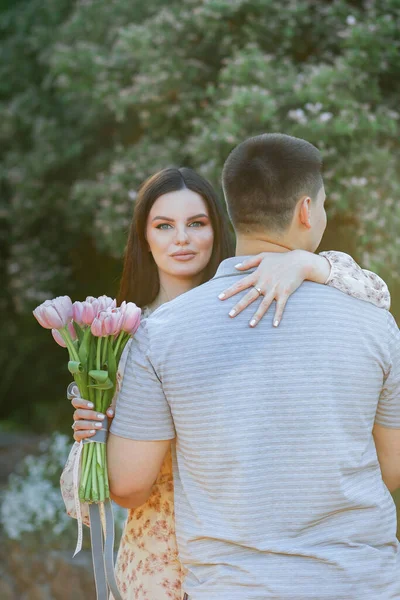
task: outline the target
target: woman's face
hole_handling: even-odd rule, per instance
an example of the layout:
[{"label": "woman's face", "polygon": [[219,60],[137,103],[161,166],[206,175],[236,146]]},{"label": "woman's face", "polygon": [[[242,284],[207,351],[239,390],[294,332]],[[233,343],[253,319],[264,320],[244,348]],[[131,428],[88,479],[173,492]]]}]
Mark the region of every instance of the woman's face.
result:
[{"label": "woman's face", "polygon": [[198,276],[207,267],[212,254],[214,235],[207,205],[203,198],[197,193],[187,189],[166,193],[159,197],[152,206],[147,220],[146,237],[151,252],[161,274],[188,279]]}]

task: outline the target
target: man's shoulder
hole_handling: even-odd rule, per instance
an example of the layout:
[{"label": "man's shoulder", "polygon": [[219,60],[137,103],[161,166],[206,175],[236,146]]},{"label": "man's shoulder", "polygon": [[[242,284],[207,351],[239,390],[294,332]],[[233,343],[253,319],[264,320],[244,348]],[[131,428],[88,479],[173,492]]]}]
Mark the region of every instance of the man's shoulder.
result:
[{"label": "man's shoulder", "polygon": [[306,311],[308,306],[312,313],[331,323],[333,326],[340,321],[352,322],[358,326],[360,333],[363,331],[377,331],[386,338],[391,322],[397,327],[393,318],[389,311],[374,304],[366,300],[364,296],[359,298],[354,294],[350,294],[331,286],[305,281],[289,300],[294,310],[301,310],[302,306]]},{"label": "man's shoulder", "polygon": [[192,309],[205,299],[216,297],[212,290],[215,288],[214,279],[211,280],[194,288],[191,290],[180,295],[176,298],[170,301],[165,303],[154,311],[149,317],[149,321],[153,323],[164,320],[166,316],[171,317],[180,314],[183,308],[192,308]]}]

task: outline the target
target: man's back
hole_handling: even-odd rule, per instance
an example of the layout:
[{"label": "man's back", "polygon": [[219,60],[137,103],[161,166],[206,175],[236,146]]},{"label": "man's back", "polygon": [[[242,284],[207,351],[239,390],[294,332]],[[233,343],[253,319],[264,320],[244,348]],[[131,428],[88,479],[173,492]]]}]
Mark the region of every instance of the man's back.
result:
[{"label": "man's back", "polygon": [[[398,407],[379,400],[390,365],[388,326],[391,318],[386,312],[327,287],[306,282],[291,298],[279,329],[272,328],[268,314],[256,329],[249,329],[247,313],[231,321],[227,315],[227,305],[218,301],[217,293],[235,281],[234,258],[222,263],[216,278],[159,309],[145,324],[149,358],[170,407],[177,440],[174,467],[177,534],[181,559],[188,571],[185,586],[191,600],[277,599],[281,600],[400,599],[400,579],[395,509],[390,493],[383,483],[372,434],[379,402],[378,419],[386,425]],[[153,410],[150,397],[147,410]]]}]

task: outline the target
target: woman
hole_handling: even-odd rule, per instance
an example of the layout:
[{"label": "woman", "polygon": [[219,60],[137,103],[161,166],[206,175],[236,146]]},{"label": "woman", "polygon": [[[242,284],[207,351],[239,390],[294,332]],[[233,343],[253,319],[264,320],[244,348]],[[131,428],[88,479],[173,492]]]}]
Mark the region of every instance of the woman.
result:
[{"label": "woman", "polygon": [[[127,246],[119,300],[133,301],[142,308],[146,317],[157,307],[211,278],[221,260],[233,255],[233,245],[229,236],[227,219],[210,184],[191,169],[164,169],[146,181],[139,190]],[[128,600],[180,600],[182,571],[178,558],[174,527],[173,486],[171,456],[166,459],[149,500],[140,509],[130,510],[122,538],[116,566],[116,574],[122,596]],[[257,270],[232,289],[225,291],[225,299],[243,289],[257,287],[262,292],[273,289],[278,306],[274,321],[279,320],[287,297],[307,278],[320,283],[328,283],[367,300],[367,291],[375,303],[388,308],[388,297],[386,285],[377,276],[362,271],[351,258],[341,253],[326,253],[324,257],[301,251],[255,257],[245,264],[244,269],[261,263]],[[72,405],[77,409],[74,414],[75,436],[76,442],[92,436],[105,417],[90,410],[88,402],[82,399],[74,399]],[[236,314],[260,295],[253,290],[239,303]],[[129,343],[120,362],[119,379],[120,385]],[[114,415],[111,407],[106,413],[110,418]]]}]

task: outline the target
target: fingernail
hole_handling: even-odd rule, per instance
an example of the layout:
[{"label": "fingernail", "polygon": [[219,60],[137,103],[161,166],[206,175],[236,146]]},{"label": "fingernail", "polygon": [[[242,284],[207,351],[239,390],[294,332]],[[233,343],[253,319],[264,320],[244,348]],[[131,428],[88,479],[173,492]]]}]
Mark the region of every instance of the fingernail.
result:
[{"label": "fingernail", "polygon": [[250,322],[250,326],[253,327],[256,325],[257,321],[254,319],[253,318]]},{"label": "fingernail", "polygon": [[276,327],[279,325],[279,320],[275,320],[273,324],[275,328]]},{"label": "fingernail", "polygon": [[113,416],[114,415],[114,411],[111,409],[110,408],[107,412],[107,413],[109,416]]},{"label": "fingernail", "polygon": [[97,418],[100,420],[104,420],[105,416],[103,414],[99,413],[98,415],[97,413]]},{"label": "fingernail", "polygon": [[94,406],[94,404],[90,402],[88,402],[87,405],[88,408],[93,408]]},{"label": "fingernail", "polygon": [[239,263],[235,265],[235,268],[239,268],[242,267],[242,263]]},{"label": "fingernail", "polygon": [[236,310],[232,309],[229,313],[229,316],[232,317],[236,314]]},{"label": "fingernail", "polygon": [[91,434],[95,434],[96,433],[95,430],[90,430],[89,433]]},{"label": "fingernail", "polygon": [[218,298],[222,300],[223,299],[225,298],[225,293],[222,293],[218,295]]},{"label": "fingernail", "polygon": [[101,428],[102,427],[102,423],[96,423],[95,426],[97,428]]}]

